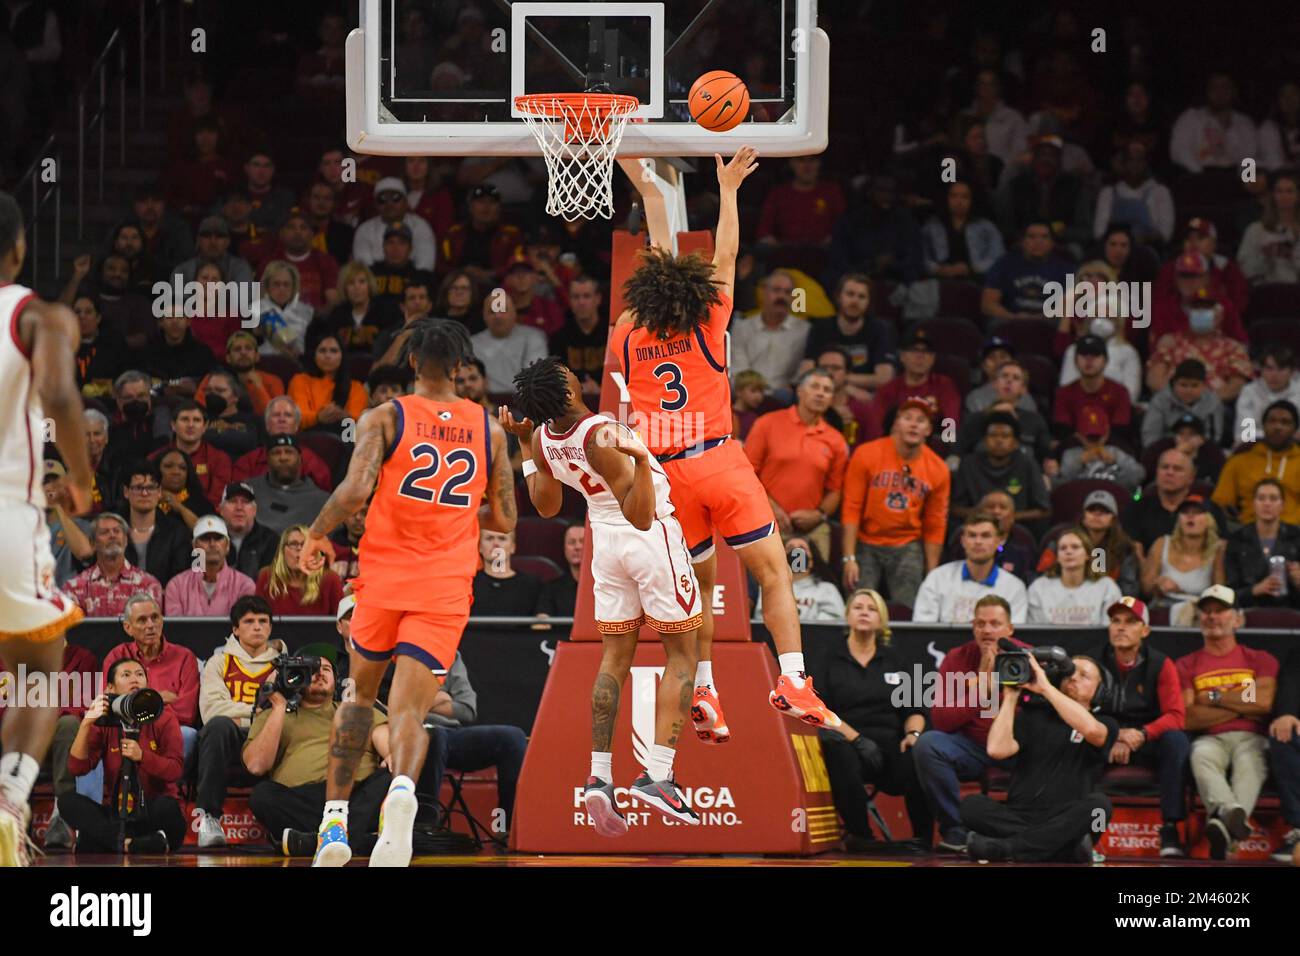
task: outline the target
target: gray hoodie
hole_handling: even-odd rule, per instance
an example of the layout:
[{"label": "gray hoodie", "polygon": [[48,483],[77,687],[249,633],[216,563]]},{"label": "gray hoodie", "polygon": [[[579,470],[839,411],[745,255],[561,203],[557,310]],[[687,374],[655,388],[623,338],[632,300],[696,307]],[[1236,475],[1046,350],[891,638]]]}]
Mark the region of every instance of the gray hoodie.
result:
[{"label": "gray hoodie", "polygon": [[1222,432],[1222,402],[1216,394],[1207,388],[1193,406],[1185,405],[1174,396],[1171,383],[1161,390],[1151,399],[1142,421],[1141,436],[1143,446],[1148,446],[1172,434],[1172,429],[1178,418],[1185,414],[1191,414],[1202,420],[1205,425],[1205,437],[1207,442],[1218,443]]}]

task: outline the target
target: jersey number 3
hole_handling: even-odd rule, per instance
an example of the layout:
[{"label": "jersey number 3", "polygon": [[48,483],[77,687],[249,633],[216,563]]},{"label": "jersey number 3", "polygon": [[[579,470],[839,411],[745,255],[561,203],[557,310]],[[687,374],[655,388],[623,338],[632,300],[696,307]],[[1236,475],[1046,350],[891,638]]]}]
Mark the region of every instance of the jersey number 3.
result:
[{"label": "jersey number 3", "polygon": [[656,379],[662,383],[666,391],[673,394],[673,397],[661,399],[660,404],[662,410],[669,411],[679,411],[688,403],[688,392],[682,381],[682,375],[680,367],[674,363],[664,362],[654,368],[652,373]]},{"label": "jersey number 3", "polygon": [[[474,454],[466,449],[456,449],[443,458],[433,444],[423,443],[410,448],[411,459],[416,462],[426,457],[430,459],[429,465],[414,468],[406,474],[399,488],[399,495],[421,501],[432,502],[436,499],[438,504],[464,508],[473,505],[470,495],[456,492],[458,488],[473,479],[479,465]],[[442,465],[446,465],[449,473],[439,493],[418,483],[430,478],[438,473]],[[465,466],[463,470],[453,471],[462,462]]]}]

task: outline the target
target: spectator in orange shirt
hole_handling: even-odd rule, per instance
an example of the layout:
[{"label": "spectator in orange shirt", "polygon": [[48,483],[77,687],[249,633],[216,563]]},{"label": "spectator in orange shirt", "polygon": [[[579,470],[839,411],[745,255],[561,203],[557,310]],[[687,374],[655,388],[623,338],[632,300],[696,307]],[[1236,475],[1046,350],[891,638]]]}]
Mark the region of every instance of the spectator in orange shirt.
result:
[{"label": "spectator in orange shirt", "polygon": [[767,493],[782,534],[802,532],[824,561],[830,560],[830,527],[826,520],[839,504],[849,449],[842,435],[824,419],[835,390],[831,376],[823,370],[812,370],[801,376],[796,384],[796,405],[761,416],[750,430],[744,448]]},{"label": "spectator in orange shirt", "polygon": [[859,446],[850,459],[845,477],[841,512],[845,589],[868,587],[879,590],[882,580],[887,585],[891,602],[911,605],[925,575],[939,564],[946,530],[951,483],[949,471],[943,460],[925,445],[933,429],[933,410],[924,399],[906,398],[890,422],[888,436]]},{"label": "spectator in orange shirt", "polygon": [[343,362],[343,352],[338,337],[329,332],[307,344],[307,370],[295,375],[289,383],[289,396],[302,412],[302,425],[304,429],[316,428],[338,432],[347,418],[356,423],[368,403],[363,386],[352,379],[347,364]]},{"label": "spectator in orange shirt", "polygon": [[961,419],[961,397],[952,379],[934,370],[937,355],[935,346],[928,332],[922,328],[915,328],[904,337],[898,353],[904,373],[889,380],[876,391],[872,404],[879,435],[887,432],[882,422],[892,409],[899,408],[906,399],[919,398],[927,399],[938,412],[938,417],[942,426],[952,422],[951,444],[938,437],[930,445],[937,451],[956,449],[956,429]]}]

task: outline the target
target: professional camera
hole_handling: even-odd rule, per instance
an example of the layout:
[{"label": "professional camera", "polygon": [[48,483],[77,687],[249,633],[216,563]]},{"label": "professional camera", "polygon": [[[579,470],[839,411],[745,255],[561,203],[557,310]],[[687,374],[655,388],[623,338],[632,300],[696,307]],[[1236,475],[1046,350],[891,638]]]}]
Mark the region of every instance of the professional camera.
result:
[{"label": "professional camera", "polygon": [[122,728],[128,736],[137,735],[143,725],[157,719],[163,712],[165,703],[160,693],[156,690],[147,687],[137,689],[125,694],[108,694],[108,711],[95,722],[97,726]]},{"label": "professional camera", "polygon": [[1062,682],[1074,672],[1074,663],[1066,650],[1059,646],[1046,646],[1023,649],[1003,637],[998,641],[1001,652],[996,657],[994,666],[1003,687],[1019,687],[1033,680],[1033,672],[1029,659],[1031,653],[1038,661],[1050,683],[1059,688]]},{"label": "professional camera", "polygon": [[278,691],[286,700],[286,710],[291,713],[297,710],[316,673],[321,669],[321,657],[313,655],[301,655],[281,654],[274,660],[273,665],[276,675],[274,680],[262,685],[259,707],[270,707],[270,695]]}]

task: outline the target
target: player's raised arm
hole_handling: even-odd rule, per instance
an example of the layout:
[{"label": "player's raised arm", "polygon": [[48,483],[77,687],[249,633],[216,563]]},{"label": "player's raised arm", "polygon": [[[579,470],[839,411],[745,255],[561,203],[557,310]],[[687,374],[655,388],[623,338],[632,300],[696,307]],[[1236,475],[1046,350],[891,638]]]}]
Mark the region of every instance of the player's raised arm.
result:
[{"label": "player's raised arm", "polygon": [[724,164],[720,155],[715,154],[719,187],[720,206],[718,223],[715,235],[715,252],[713,260],[715,282],[730,299],[733,295],[735,265],[739,250],[738,190],[742,182],[757,169],[757,151],[752,147],[743,145],[730,162]]},{"label": "player's raised arm", "polygon": [[535,426],[530,418],[515,419],[509,407],[504,405],[499,407],[498,418],[501,427],[518,438],[524,462],[533,464],[534,468],[524,467],[525,481],[530,499],[541,517],[549,518],[557,515],[562,506],[563,484],[555,478],[547,462],[540,457],[540,444],[534,445],[532,437]]},{"label": "player's raised arm", "polygon": [[333,548],[328,539],[329,534],[348,517],[358,511],[369,499],[375,488],[386,451],[390,446],[396,433],[396,413],[392,402],[387,402],[362,416],[357,427],[355,448],[345,477],[335,489],[312,524],[302,552],[302,560],[309,571],[315,570],[333,557]]},{"label": "player's raised arm", "polygon": [[517,522],[517,507],[515,496],[513,471],[510,463],[505,432],[498,422],[489,418],[492,454],[492,472],[489,478],[487,501],[480,511],[480,528],[501,533],[509,533],[515,529]]},{"label": "player's raised arm", "polygon": [[615,424],[607,424],[594,429],[588,437],[586,451],[588,462],[606,483],[619,503],[624,517],[637,529],[643,531],[649,530],[655,518],[656,498],[653,484],[650,454],[643,444],[627,430]]},{"label": "player's raised arm", "polygon": [[67,482],[75,514],[82,514],[90,508],[93,476],[86,444],[82,399],[76,381],[75,355],[80,344],[80,333],[76,317],[68,307],[60,304],[34,301],[24,309],[20,318],[20,335],[30,347],[34,386],[40,399],[43,411],[53,426],[52,438],[67,468]]}]

